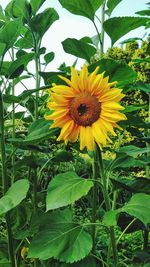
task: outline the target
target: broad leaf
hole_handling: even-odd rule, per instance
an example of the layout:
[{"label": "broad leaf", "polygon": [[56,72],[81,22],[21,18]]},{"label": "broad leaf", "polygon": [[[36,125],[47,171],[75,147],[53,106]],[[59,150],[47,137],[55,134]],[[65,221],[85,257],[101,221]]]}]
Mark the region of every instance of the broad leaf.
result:
[{"label": "broad leaf", "polygon": [[127,146],[121,147],[117,150],[115,151],[120,154],[124,154],[135,157],[135,156],[139,156],[137,155],[141,154],[150,152],[150,148],[148,147],[141,148],[131,145]]},{"label": "broad leaf", "polygon": [[122,208],[121,207],[121,211],[125,212],[132,216],[140,220],[146,225],[149,223],[150,223],[150,195],[149,195],[142,193],[138,193],[134,195],[133,195],[130,201]]},{"label": "broad leaf", "polygon": [[[32,241],[29,249],[29,253],[28,257],[33,258],[38,258],[42,260],[48,259],[52,257],[62,262],[71,263],[81,260],[88,255],[92,248],[92,241],[91,237],[88,233],[84,231],[82,225],[76,224],[72,221],[71,217],[71,213],[68,209],[63,211],[58,211],[49,213],[49,218],[48,217],[45,221],[43,217],[43,222],[38,232],[35,236]],[[48,214],[45,214],[47,218]]]},{"label": "broad leaf", "polygon": [[31,24],[32,30],[36,32],[39,36],[41,39],[45,33],[54,22],[59,19],[59,15],[58,14],[55,10],[56,9],[50,8],[48,8],[43,11],[43,12],[38,14],[32,19]]},{"label": "broad leaf", "polygon": [[93,182],[86,179],[80,178],[76,173],[72,172],[67,172],[65,173],[59,174],[53,178],[51,182],[49,184],[47,196],[46,200],[46,204],[47,210],[55,209],[74,203],[74,202],[87,194],[93,185]]},{"label": "broad leaf", "polygon": [[29,21],[30,15],[31,9],[30,11],[30,6],[27,0],[14,0],[12,3],[12,15],[15,17],[22,17],[28,21]]},{"label": "broad leaf", "polygon": [[37,14],[36,13],[46,0],[31,0],[30,3],[32,10],[33,14]]},{"label": "broad leaf", "polygon": [[[108,34],[112,41],[112,45],[119,39],[126,34],[132,30],[133,30],[141,26],[145,26],[146,24],[149,20],[149,18],[135,17],[115,17],[109,19],[104,22],[104,28],[107,34]],[[119,26],[119,31],[118,29]]]},{"label": "broad leaf", "polygon": [[108,10],[106,12],[108,16],[110,16],[112,12],[115,8],[122,0],[108,0],[107,3]]},{"label": "broad leaf", "polygon": [[28,180],[24,179],[21,179],[13,184],[6,193],[0,200],[0,215],[2,215],[10,210],[14,208],[25,198],[27,193],[29,189],[29,184]]},{"label": "broad leaf", "polygon": [[114,188],[117,189],[124,189],[130,192],[139,193],[143,193],[150,194],[150,179],[143,177],[135,177],[134,179],[122,177],[120,177],[117,179],[111,178],[111,182],[112,182]]},{"label": "broad leaf", "polygon": [[131,156],[130,156],[127,155],[118,157],[114,160],[113,160],[108,168],[110,169],[108,170],[113,170],[119,168],[120,170],[120,166],[122,168],[139,167],[148,166],[146,165],[150,163],[150,157],[145,156],[141,157],[140,157],[136,159],[135,158]]},{"label": "broad leaf", "polygon": [[115,226],[117,223],[117,215],[122,212],[124,212],[138,219],[146,225],[150,223],[150,215],[149,217],[150,211],[150,195],[149,195],[142,193],[138,193],[134,195],[133,195],[130,200],[126,205],[119,209],[111,211],[106,212],[104,216],[103,221],[104,224],[112,226],[113,225]]},{"label": "broad leaf", "polygon": [[[17,77],[22,73],[24,69],[28,64],[34,57],[34,53],[32,53],[26,54],[28,53],[25,54],[21,56],[13,62],[12,63],[9,68],[8,73],[10,79],[13,79]],[[18,70],[20,70],[19,75],[18,74]],[[21,71],[20,68],[20,67],[22,67]]]},{"label": "broad leaf", "polygon": [[148,8],[147,10],[142,10],[135,13],[142,16],[150,16],[150,10]]},{"label": "broad leaf", "polygon": [[132,112],[137,110],[146,109],[147,107],[147,105],[141,104],[137,105],[128,105],[126,108],[125,106],[124,113],[127,113]]},{"label": "broad leaf", "polygon": [[66,0],[59,0],[59,1],[63,7],[67,9],[69,11],[74,14],[83,16],[88,18],[92,20],[92,21],[94,20],[94,16],[97,9],[101,6],[104,1],[105,0],[74,0],[70,1]]},{"label": "broad leaf", "polygon": [[14,45],[15,42],[20,33],[21,25],[20,20],[17,19],[17,20],[7,22],[0,30],[0,43],[4,43],[6,44],[5,51],[5,52]]},{"label": "broad leaf", "polygon": [[91,45],[80,40],[68,38],[69,39],[64,40],[62,43],[63,47],[65,52],[73,55],[77,57],[82,58],[88,61],[89,63],[91,58],[96,52],[96,48]]},{"label": "broad leaf", "polygon": [[[107,73],[105,74],[109,76],[110,81],[116,81],[118,82],[117,86],[120,87],[122,87],[132,82],[134,82],[137,76],[136,72],[135,72],[123,61],[118,61],[111,59],[103,59],[99,61],[91,65],[90,64],[89,71],[92,72],[97,67],[95,66],[100,66],[100,68],[99,72],[101,72],[105,71]],[[126,73],[126,75],[123,74]]]}]

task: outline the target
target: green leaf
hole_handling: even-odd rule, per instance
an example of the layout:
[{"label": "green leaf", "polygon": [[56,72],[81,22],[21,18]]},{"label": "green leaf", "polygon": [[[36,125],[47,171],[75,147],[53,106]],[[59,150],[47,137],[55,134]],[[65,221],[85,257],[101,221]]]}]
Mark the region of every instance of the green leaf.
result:
[{"label": "green leaf", "polygon": [[69,11],[74,14],[83,16],[88,18],[93,21],[94,21],[94,16],[97,9],[101,6],[104,1],[105,0],[74,0],[70,1],[66,0],[59,0],[59,1],[63,7],[67,9]]},{"label": "green leaf", "polygon": [[[99,61],[91,65],[90,64],[89,71],[92,72],[97,67],[95,66],[100,66],[100,68],[99,72],[101,72],[105,71],[107,76],[109,76],[111,82],[116,81],[118,82],[117,86],[119,87],[123,87],[128,84],[134,82],[137,76],[136,72],[135,72],[123,61],[118,61],[111,59],[103,59]],[[126,75],[123,74],[126,73]]]},{"label": "green leaf", "polygon": [[150,10],[148,9],[146,10],[142,10],[135,13],[136,14],[143,16],[150,16]]},{"label": "green leaf", "polygon": [[150,63],[150,57],[145,57],[147,58],[142,58],[132,59],[132,62],[134,62],[134,64],[149,63]]},{"label": "green leaf", "polygon": [[[92,241],[91,237],[88,233],[84,231],[82,225],[77,224],[73,223],[71,213],[69,210],[65,210],[61,211],[57,211],[49,213],[49,216],[45,221],[43,217],[43,222],[38,232],[33,239],[29,248],[29,252],[28,257],[33,258],[38,258],[44,260],[54,257],[53,258],[62,261],[60,262],[72,263],[81,260],[87,256],[90,252],[92,248]],[[48,214],[44,214],[47,216]]]},{"label": "green leaf", "polygon": [[111,181],[115,189],[121,188],[126,190],[130,192],[139,193],[143,193],[150,194],[150,179],[143,177],[135,177],[134,179],[123,177],[118,177],[120,178],[116,179],[111,178]]},{"label": "green leaf", "polygon": [[6,47],[6,44],[4,43],[0,43],[0,57],[3,55]]},{"label": "green leaf", "polygon": [[129,91],[135,90],[139,90],[145,92],[145,93],[150,94],[150,84],[146,84],[142,82],[137,82],[137,83],[130,86]]},{"label": "green leaf", "polygon": [[[104,29],[111,39],[112,41],[112,45],[119,39],[126,34],[132,30],[133,30],[141,26],[145,26],[146,24],[149,20],[149,18],[133,17],[116,17],[108,19],[104,23]],[[118,24],[119,26],[119,31],[118,28]]]},{"label": "green leaf", "polygon": [[[9,68],[8,73],[10,79],[13,79],[17,77],[22,73],[24,69],[28,64],[34,57],[34,53],[29,53],[27,54],[27,53],[21,56],[13,62],[11,64]],[[19,71],[19,75],[18,76],[18,71],[20,68],[21,67],[22,67],[20,73]]]},{"label": "green leaf", "polygon": [[59,19],[59,15],[58,14],[55,10],[56,9],[50,8],[48,8],[43,11],[43,12],[38,14],[32,19],[31,24],[32,30],[38,34],[41,39],[45,33],[54,22]]},{"label": "green leaf", "polygon": [[103,224],[107,225],[108,226],[116,226],[117,224],[117,220],[116,216],[118,215],[119,211],[117,210],[111,210],[107,212],[105,212],[103,220]]},{"label": "green leaf", "polygon": [[30,3],[32,10],[33,14],[37,14],[36,13],[46,0],[31,0]]},{"label": "green leaf", "polygon": [[124,113],[127,113],[132,112],[137,110],[146,109],[147,107],[147,105],[141,104],[137,105],[128,105],[126,108],[125,106]]},{"label": "green leaf", "polygon": [[139,40],[142,41],[142,38],[136,37],[132,38],[129,38],[119,43],[121,44],[132,43],[132,42],[139,41]]},{"label": "green leaf", "polygon": [[0,20],[5,21],[6,19],[6,18],[4,14],[2,6],[0,4]]},{"label": "green leaf", "polygon": [[20,20],[16,19],[17,20],[6,22],[5,25],[1,28],[0,29],[0,43],[4,43],[6,44],[5,51],[5,52],[14,45],[15,42],[20,33],[21,25],[21,24]]},{"label": "green leaf", "polygon": [[103,221],[104,224],[112,226],[113,225],[115,226],[117,222],[117,215],[122,212],[124,212],[138,219],[146,225],[150,223],[150,215],[149,217],[150,211],[150,195],[149,195],[142,193],[137,193],[132,196],[130,200],[126,205],[119,209],[111,211],[106,212],[104,216]]},{"label": "green leaf", "polygon": [[122,153],[127,155],[132,156],[134,157],[139,155],[140,154],[146,153],[150,152],[150,148],[148,147],[140,148],[133,145],[131,145],[127,146],[121,147],[117,150],[115,151],[120,154],[121,153],[122,155]]},{"label": "green leaf", "polygon": [[59,174],[53,178],[51,182],[49,183],[46,201],[47,212],[49,210],[55,209],[74,203],[74,202],[87,194],[93,185],[93,182],[88,180],[89,179],[80,178],[76,173],[72,172],[68,172],[60,174]]},{"label": "green leaf", "polygon": [[6,103],[19,103],[20,101],[20,100],[17,96],[11,95],[3,95],[3,101]]},{"label": "green leaf", "polygon": [[15,46],[20,48],[21,49],[28,49],[33,47],[33,39],[32,35],[30,31],[27,31],[24,36],[25,37],[20,38],[15,44]]},{"label": "green leaf", "polygon": [[0,200],[0,215],[1,215],[16,207],[16,206],[20,204],[21,201],[25,198],[27,193],[29,189],[29,184],[28,180],[24,179],[21,179],[13,184],[6,193]]},{"label": "green leaf", "polygon": [[62,267],[86,267],[84,266],[89,267],[96,267],[96,263],[94,259],[92,257],[88,257],[83,260],[76,263],[70,264],[63,263],[59,266]]},{"label": "green leaf", "polygon": [[122,0],[108,0],[107,3],[108,10],[106,12],[107,15],[110,16],[112,12],[115,8]]},{"label": "green leaf", "polygon": [[59,77],[59,75],[64,75],[64,72],[39,72],[40,75],[44,80],[45,85],[49,85],[49,87],[52,86],[53,83],[60,84],[64,84],[64,83]]},{"label": "green leaf", "polygon": [[150,163],[150,158],[146,157],[141,157],[137,159],[134,158],[130,156],[119,156],[121,157],[117,157],[115,160],[114,159],[111,163],[109,167],[110,170],[113,170],[119,168],[120,170],[120,166],[122,168],[139,167],[148,166],[146,165]]},{"label": "green leaf", "polygon": [[122,208],[121,209],[122,212],[125,212],[132,216],[133,216],[141,221],[146,225],[149,223],[150,223],[150,195],[149,195],[142,193],[138,193],[134,195],[133,195],[129,202]]},{"label": "green leaf", "polygon": [[14,17],[22,17],[26,19],[26,21],[29,21],[31,11],[30,6],[30,5],[27,0],[14,0],[12,3],[12,13]]},{"label": "green leaf", "polygon": [[91,58],[96,52],[96,48],[91,45],[84,42],[83,41],[72,38],[67,38],[69,39],[64,40],[62,43],[65,53],[66,52],[73,55],[86,60],[87,60],[89,63]]},{"label": "green leaf", "polygon": [[54,52],[50,52],[48,53],[44,56],[44,60],[45,60],[47,66],[52,60],[53,60],[55,56]]}]

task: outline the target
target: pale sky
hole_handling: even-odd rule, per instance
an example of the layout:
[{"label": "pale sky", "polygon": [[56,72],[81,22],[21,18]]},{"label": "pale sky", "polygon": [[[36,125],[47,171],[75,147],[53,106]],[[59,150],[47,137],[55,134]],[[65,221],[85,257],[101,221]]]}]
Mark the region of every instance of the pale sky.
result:
[{"label": "pale sky", "polygon": [[[55,8],[61,18],[53,24],[43,37],[42,46],[46,47],[46,53],[53,51],[55,54],[55,59],[47,66],[46,70],[47,72],[56,71],[59,66],[64,62],[65,62],[67,66],[71,66],[77,58],[64,52],[61,42],[67,38],[74,38],[79,39],[85,36],[93,37],[97,33],[91,21],[88,19],[81,16],[74,15],[70,13],[61,6],[58,0],[46,0],[41,9],[40,8],[40,12],[46,8],[51,7]],[[134,16],[136,11],[138,11],[146,9],[146,4],[149,0],[122,0],[122,2],[116,7],[111,16],[111,17],[118,16]],[[114,45],[119,45],[120,41],[132,37],[142,37],[144,34],[144,27],[140,27],[126,35]],[[24,82],[29,89],[35,88],[35,81],[32,79],[28,79]],[[21,87],[21,85],[17,85],[15,88],[16,95],[20,94],[26,88]],[[104,46],[105,52],[110,45],[110,38],[107,36],[105,36],[105,44]],[[0,0],[0,4],[4,9],[11,0]],[[28,66],[29,70],[31,70],[34,74],[35,70],[35,63],[32,61]],[[84,60],[79,59],[76,66],[78,69],[84,64]],[[100,17],[100,10],[98,10],[96,15]],[[43,79],[41,84],[43,86]]]},{"label": "pale sky", "polygon": [[[89,19],[79,16],[71,14],[61,6],[58,0],[46,0],[41,9],[39,10],[41,11],[48,7],[54,7],[58,13],[60,17],[60,19],[54,23],[44,36],[43,41],[41,45],[47,48],[47,53],[53,51],[55,54],[55,58],[48,66],[47,71],[56,70],[59,65],[64,62],[68,65],[72,65],[76,58],[64,52],[62,46],[61,42],[67,38],[74,38],[79,39],[85,36],[91,37],[97,34],[92,23]],[[146,4],[149,0],[123,0],[115,9],[110,17],[117,16],[134,16],[135,12],[146,8]],[[131,32],[118,41],[115,45],[118,45],[120,41],[132,37],[142,37],[144,33],[144,29],[145,28],[141,27]],[[110,40],[107,35],[105,38],[105,52],[110,45]],[[8,0],[0,0],[0,3],[4,9],[10,1]],[[83,64],[84,60],[79,60],[78,66]],[[100,16],[100,9],[97,13],[98,16]]]}]

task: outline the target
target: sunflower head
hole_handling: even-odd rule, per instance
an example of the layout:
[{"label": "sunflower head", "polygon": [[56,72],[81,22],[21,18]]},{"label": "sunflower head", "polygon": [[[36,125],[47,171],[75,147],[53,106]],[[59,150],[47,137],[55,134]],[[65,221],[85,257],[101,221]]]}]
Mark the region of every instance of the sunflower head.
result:
[{"label": "sunflower head", "polygon": [[122,90],[115,87],[116,83],[117,82],[109,83],[109,77],[104,77],[104,73],[98,74],[99,66],[93,72],[89,74],[86,64],[84,65],[81,71],[77,72],[72,66],[71,71],[71,78],[69,79],[62,76],[59,76],[67,85],[55,85],[49,90],[50,94],[50,100],[48,103],[48,108],[55,111],[50,115],[44,116],[48,120],[53,120],[52,128],[58,127],[62,129],[57,141],[64,140],[66,144],[68,141],[75,142],[80,138],[80,149],[83,150],[86,146],[88,150],[93,151],[96,143],[100,146],[106,145],[107,141],[111,141],[108,135],[110,133],[115,136],[114,128],[120,128],[116,123],[121,120],[126,120],[126,116],[119,111],[125,109],[118,103],[124,96]]}]

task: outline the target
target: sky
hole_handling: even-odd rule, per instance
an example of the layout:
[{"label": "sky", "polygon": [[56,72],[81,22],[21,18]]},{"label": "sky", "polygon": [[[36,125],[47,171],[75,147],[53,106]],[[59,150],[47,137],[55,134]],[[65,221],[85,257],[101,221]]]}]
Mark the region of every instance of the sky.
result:
[{"label": "sky", "polygon": [[[46,53],[53,51],[55,54],[55,58],[48,66],[47,71],[51,71],[51,69],[56,70],[60,64],[64,62],[68,65],[72,65],[76,58],[64,52],[61,42],[67,38],[74,38],[79,39],[85,36],[91,37],[97,34],[92,23],[89,19],[79,16],[72,14],[63,8],[60,4],[58,0],[46,0],[41,9],[40,8],[40,12],[46,8],[51,7],[55,8],[59,15],[60,19],[54,23],[44,36],[42,43],[42,47],[43,46],[47,48]],[[134,16],[136,11],[142,10],[146,8],[146,4],[149,0],[122,0],[122,2],[116,7],[111,16],[112,17],[117,16]],[[118,45],[120,41],[132,37],[142,37],[144,33],[144,28],[141,27],[133,31],[128,34],[121,39],[114,45]],[[110,45],[110,40],[108,36],[105,36],[105,44],[104,46],[105,52]],[[4,9],[11,0],[0,0],[0,4]],[[83,64],[84,60],[78,60],[78,66]],[[100,17],[100,11],[99,9],[96,15]]]}]

